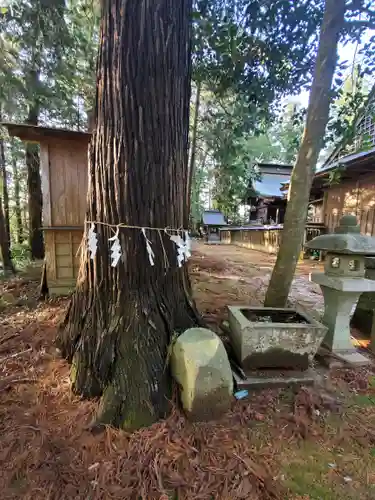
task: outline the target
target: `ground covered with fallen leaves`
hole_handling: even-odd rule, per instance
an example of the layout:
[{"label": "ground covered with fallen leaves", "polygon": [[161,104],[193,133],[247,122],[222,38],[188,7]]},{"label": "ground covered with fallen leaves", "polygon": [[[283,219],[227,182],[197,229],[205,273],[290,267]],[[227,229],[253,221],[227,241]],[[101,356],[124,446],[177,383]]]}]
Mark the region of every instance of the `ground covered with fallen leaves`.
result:
[{"label": "ground covered with fallen leaves", "polygon": [[[37,282],[23,276],[0,283],[0,295],[9,294],[15,298],[12,304],[0,305],[0,499],[52,499],[56,500],[131,499],[163,500],[202,499],[286,499],[375,499],[375,378],[372,370],[341,370],[328,374],[322,370],[315,387],[296,390],[270,390],[251,395],[245,400],[234,402],[232,408],[221,421],[193,424],[187,421],[177,408],[167,420],[132,435],[109,428],[99,435],[93,435],[88,428],[98,402],[81,400],[70,393],[69,368],[59,357],[54,345],[56,329],[66,310],[68,300],[37,301]],[[220,324],[226,317],[225,306],[229,304],[261,304],[274,259],[261,253],[232,247],[210,247],[201,245],[196,248],[190,267],[195,296],[206,322],[220,333]],[[308,272],[319,263],[306,262],[299,267],[291,295],[291,302],[299,301],[319,311],[323,304],[319,289],[308,283]]]}]

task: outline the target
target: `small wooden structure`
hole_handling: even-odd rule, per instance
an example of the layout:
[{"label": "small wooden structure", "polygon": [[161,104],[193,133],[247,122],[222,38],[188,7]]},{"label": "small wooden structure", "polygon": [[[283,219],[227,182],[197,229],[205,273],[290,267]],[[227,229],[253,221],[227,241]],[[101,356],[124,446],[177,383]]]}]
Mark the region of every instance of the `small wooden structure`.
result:
[{"label": "small wooden structure", "polygon": [[[317,172],[314,178],[310,202],[317,212],[315,218],[324,224],[328,232],[334,231],[343,215],[353,215],[357,217],[363,234],[374,236],[375,232],[375,147],[368,151],[356,153],[342,157],[338,160],[327,165]],[[335,169],[338,169],[338,180],[330,183],[330,176]]]},{"label": "small wooden structure", "polygon": [[40,158],[42,182],[43,204],[43,226],[45,246],[46,277],[49,294],[64,295],[75,289],[80,259],[79,250],[83,234],[83,228],[86,212],[88,178],[87,155],[88,145],[91,133],[21,124],[2,123],[8,130],[10,135],[17,137],[26,142],[40,143]]},{"label": "small wooden structure", "polygon": [[289,182],[291,173],[293,168],[291,165],[264,163],[259,163],[255,165],[255,170],[259,173],[259,178],[251,180],[248,188],[246,204],[250,206],[250,211],[249,222],[259,222],[263,224],[275,224],[283,223],[286,207],[286,200],[282,188],[283,184]]},{"label": "small wooden structure", "polygon": [[[307,227],[314,225],[317,229],[323,228],[328,234],[334,231],[343,215],[354,215],[359,222],[361,233],[371,236],[375,236],[375,122],[374,118],[375,106],[375,85],[369,94],[365,109],[359,111],[354,123],[355,127],[354,135],[349,142],[345,139],[339,142],[321,168],[316,171],[311,188],[309,210],[307,220]],[[284,185],[283,189],[286,194],[288,186]],[[309,241],[309,235],[304,240]]]},{"label": "small wooden structure", "polygon": [[214,209],[205,210],[202,215],[202,222],[203,228],[206,234],[206,241],[209,243],[220,243],[220,239],[219,230],[222,227],[227,225],[223,213],[218,210]]}]

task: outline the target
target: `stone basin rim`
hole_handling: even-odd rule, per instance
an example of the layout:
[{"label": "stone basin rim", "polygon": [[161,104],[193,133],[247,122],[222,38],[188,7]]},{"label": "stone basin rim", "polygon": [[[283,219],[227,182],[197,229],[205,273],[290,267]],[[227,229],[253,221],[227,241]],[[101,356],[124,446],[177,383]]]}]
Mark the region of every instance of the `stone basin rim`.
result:
[{"label": "stone basin rim", "polygon": [[[292,308],[277,308],[257,306],[239,306],[227,306],[228,310],[232,312],[239,312],[244,319],[247,324],[256,326],[257,328],[261,327],[268,328],[272,325],[272,327],[279,328],[288,328],[292,327],[298,329],[304,329],[309,328],[320,329],[325,326],[302,308],[297,306]],[[258,311],[263,311],[263,312],[268,310],[278,312],[298,313],[300,315],[309,323],[307,324],[290,322],[290,323],[273,322],[259,321],[260,322],[251,321],[240,311],[246,309],[256,313]]]}]

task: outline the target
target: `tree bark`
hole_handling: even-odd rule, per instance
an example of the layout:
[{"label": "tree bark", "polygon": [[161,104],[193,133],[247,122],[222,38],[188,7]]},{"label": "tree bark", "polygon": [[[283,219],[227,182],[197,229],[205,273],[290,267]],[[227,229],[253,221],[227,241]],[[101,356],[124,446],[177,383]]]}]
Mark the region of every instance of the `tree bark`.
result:
[{"label": "tree bark", "polygon": [[24,240],[24,233],[22,219],[21,201],[20,196],[21,192],[20,183],[20,177],[17,162],[17,160],[13,155],[12,160],[12,168],[14,187],[15,216],[16,220],[16,225],[17,243],[22,244]]},{"label": "tree bark", "polygon": [[285,307],[302,246],[310,193],[313,178],[319,154],[322,147],[326,126],[328,122],[331,97],[331,90],[333,77],[337,61],[337,49],[340,33],[344,25],[345,5],[345,0],[326,0],[325,9],[321,30],[318,52],[310,95],[305,128],[300,149],[291,177],[282,240],[265,299],[265,307]]},{"label": "tree bark", "polygon": [[186,197],[188,174],[188,138],[190,83],[190,32],[191,0],[105,0],[102,4],[101,38],[97,68],[96,123],[89,151],[89,180],[87,221],[97,221],[98,247],[94,261],[90,261],[85,248],[76,290],[57,340],[63,354],[72,364],[73,391],[86,397],[102,396],[96,422],[132,429],[150,424],[167,413],[171,384],[167,355],[172,335],[196,324],[198,318],[191,294],[186,267],[178,268],[176,258],[176,249],[165,232],[146,230],[155,254],[155,265],[150,267],[143,235],[139,229],[121,228],[119,235],[123,256],[116,268],[111,266],[108,238],[114,234],[104,224],[122,224],[146,227],[173,228],[186,227],[188,220]]},{"label": "tree bark", "polygon": [[4,271],[8,271],[14,274],[15,270],[13,265],[11,256],[9,240],[7,234],[5,219],[3,209],[3,205],[2,200],[0,195],[0,246],[2,259],[4,267]]},{"label": "tree bark", "polygon": [[190,212],[191,204],[192,188],[195,169],[196,158],[197,136],[199,117],[200,105],[200,101],[202,85],[201,81],[198,80],[196,88],[196,94],[193,124],[191,144],[191,150],[189,166],[188,180],[187,203]]},{"label": "tree bark", "polygon": [[[0,162],[2,182],[3,211],[4,221],[9,248],[10,248],[11,237],[10,228],[10,221],[9,202],[8,181],[7,177],[6,164],[4,143],[4,139],[0,138]],[[1,120],[1,114],[0,117]]]},{"label": "tree bark", "polygon": [[28,200],[26,195],[25,199],[26,198],[23,202],[22,213],[23,222],[23,226],[25,230],[25,234],[29,232],[28,221],[29,223],[27,210]]},{"label": "tree bark", "polygon": [[[43,234],[41,229],[42,225],[42,192],[40,170],[40,161],[38,148],[35,144],[27,143],[26,148],[27,181],[28,197],[29,225],[29,235],[31,254],[33,260],[44,259],[44,247]],[[38,125],[39,106],[36,102],[30,106],[27,122],[32,125]],[[33,72],[37,80],[38,78],[37,72]]]}]

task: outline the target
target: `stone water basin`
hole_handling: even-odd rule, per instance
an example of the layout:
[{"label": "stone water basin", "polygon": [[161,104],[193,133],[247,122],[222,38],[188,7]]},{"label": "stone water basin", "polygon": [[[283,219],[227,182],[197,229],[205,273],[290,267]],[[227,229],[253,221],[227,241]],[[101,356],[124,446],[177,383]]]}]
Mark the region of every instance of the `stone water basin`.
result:
[{"label": "stone water basin", "polygon": [[242,307],[228,306],[231,344],[237,360],[244,371],[256,369],[268,369],[273,368],[307,370],[317,352],[327,332],[327,328],[298,306],[292,309],[286,308]]}]

